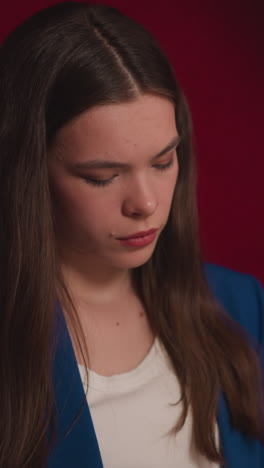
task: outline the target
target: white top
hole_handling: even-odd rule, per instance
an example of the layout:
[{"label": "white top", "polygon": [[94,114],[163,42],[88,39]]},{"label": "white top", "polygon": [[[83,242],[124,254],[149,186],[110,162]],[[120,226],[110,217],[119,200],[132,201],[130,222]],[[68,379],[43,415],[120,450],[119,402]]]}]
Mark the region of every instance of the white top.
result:
[{"label": "white top", "polygon": [[[102,458],[104,468],[219,468],[220,465],[211,462],[194,452],[191,442],[191,412],[188,413],[184,426],[175,436],[165,435],[176,423],[179,417],[182,403],[171,407],[169,403],[174,403],[180,399],[180,390],[178,382],[167,354],[161,342],[156,338],[150,350],[141,363],[134,369],[125,373],[108,376],[101,376],[88,369],[89,383],[87,399],[93,422]],[[81,377],[86,390],[85,369],[83,365],[78,364]],[[217,440],[219,444],[218,428],[216,424]]]}]

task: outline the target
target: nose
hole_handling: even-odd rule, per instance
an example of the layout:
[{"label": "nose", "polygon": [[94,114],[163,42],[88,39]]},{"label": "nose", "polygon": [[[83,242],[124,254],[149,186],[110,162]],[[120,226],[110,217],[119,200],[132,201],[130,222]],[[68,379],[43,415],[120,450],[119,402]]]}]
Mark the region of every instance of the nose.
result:
[{"label": "nose", "polygon": [[143,217],[150,216],[156,211],[158,204],[158,194],[152,189],[147,185],[146,181],[141,180],[135,183],[129,187],[123,201],[122,208],[123,214],[130,217],[133,216]]}]

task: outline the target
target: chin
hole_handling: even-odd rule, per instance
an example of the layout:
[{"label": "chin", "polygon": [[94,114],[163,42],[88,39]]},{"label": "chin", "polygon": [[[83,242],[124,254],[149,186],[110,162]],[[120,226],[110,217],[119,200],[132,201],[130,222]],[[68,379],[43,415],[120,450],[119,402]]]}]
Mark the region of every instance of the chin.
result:
[{"label": "chin", "polygon": [[122,268],[130,269],[139,267],[146,263],[152,257],[154,250],[155,249],[151,249],[151,251],[147,252],[139,251],[131,252],[128,254],[126,254],[126,258],[123,259],[123,262],[121,259],[119,266]]}]

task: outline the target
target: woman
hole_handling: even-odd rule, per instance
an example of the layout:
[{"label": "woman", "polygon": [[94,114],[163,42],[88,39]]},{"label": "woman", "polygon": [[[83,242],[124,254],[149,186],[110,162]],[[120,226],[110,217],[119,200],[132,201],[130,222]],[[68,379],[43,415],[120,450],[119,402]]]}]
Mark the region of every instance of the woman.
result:
[{"label": "woman", "polygon": [[187,104],[166,58],[155,41],[142,27],[113,8],[76,2],[62,2],[37,13],[16,28],[5,41],[0,51],[1,252],[1,423],[0,466],[6,468],[47,467],[188,467],[261,467],[264,459],[263,383],[261,365],[264,298],[263,288],[254,277],[203,262],[199,244],[196,198],[196,174],[192,148],[191,123]]}]

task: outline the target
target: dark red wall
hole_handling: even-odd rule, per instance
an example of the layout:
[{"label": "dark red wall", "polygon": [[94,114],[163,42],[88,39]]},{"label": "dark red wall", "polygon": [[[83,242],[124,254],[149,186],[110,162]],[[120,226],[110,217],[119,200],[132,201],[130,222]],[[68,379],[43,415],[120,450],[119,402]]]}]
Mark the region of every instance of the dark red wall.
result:
[{"label": "dark red wall", "polygon": [[[198,203],[200,215],[200,225],[204,256],[207,261],[215,262],[242,272],[250,273],[256,276],[264,283],[264,93],[264,55],[263,51],[264,41],[263,24],[264,2],[256,0],[247,1],[223,0],[219,2],[208,0],[156,0],[152,2],[147,0],[108,0],[93,2],[112,5],[139,21],[156,36],[172,63],[179,81],[187,96],[192,112],[194,122],[199,181],[198,188]],[[0,32],[0,39],[4,37],[16,24],[38,9],[57,2],[41,0],[10,1],[1,7]]]}]

